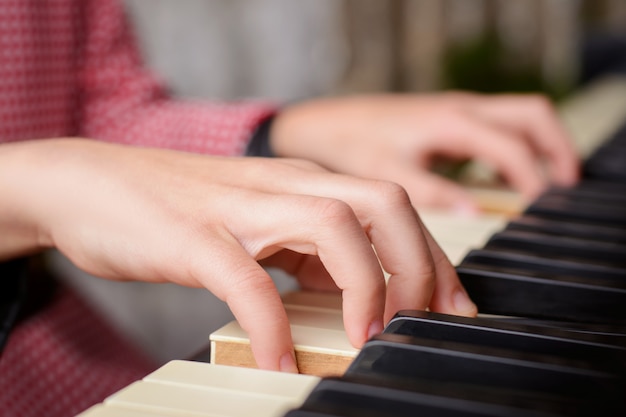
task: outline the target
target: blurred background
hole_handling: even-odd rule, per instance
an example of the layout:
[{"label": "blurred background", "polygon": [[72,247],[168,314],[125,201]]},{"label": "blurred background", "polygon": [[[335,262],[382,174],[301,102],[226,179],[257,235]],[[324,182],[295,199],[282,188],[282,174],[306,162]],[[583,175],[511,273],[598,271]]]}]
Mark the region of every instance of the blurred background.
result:
[{"label": "blurred background", "polygon": [[[594,80],[613,74],[626,74],[626,0],[217,0],[126,0],[128,14],[134,25],[147,64],[163,77],[177,97],[229,100],[253,97],[271,99],[283,104],[314,97],[361,92],[425,92],[449,89],[463,89],[487,92],[541,91],[560,103]],[[90,277],[75,269],[61,256],[53,256],[53,262],[69,276],[71,281],[123,330],[160,362],[175,358],[186,358],[207,345],[209,333],[233,319],[226,306],[207,292],[174,286],[108,282]],[[286,277],[273,273],[282,291],[292,288],[293,283]]]},{"label": "blurred background", "polygon": [[581,81],[586,81],[608,66],[613,59],[621,61],[621,70],[625,67],[626,0],[298,0],[187,0],[176,2],[169,0],[126,0],[148,63],[168,80],[174,92],[179,95],[228,99],[255,96],[287,101],[325,95],[367,91],[429,91],[447,88],[462,88],[483,91],[544,91],[555,97],[562,97]]}]

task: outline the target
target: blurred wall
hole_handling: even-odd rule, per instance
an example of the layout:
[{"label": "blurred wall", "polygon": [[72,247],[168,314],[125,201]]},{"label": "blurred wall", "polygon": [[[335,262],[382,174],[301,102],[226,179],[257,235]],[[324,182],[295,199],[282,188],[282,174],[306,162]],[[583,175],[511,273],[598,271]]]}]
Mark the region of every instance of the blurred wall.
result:
[{"label": "blurred wall", "polygon": [[[480,80],[472,81],[472,73],[495,66],[485,79],[493,81],[494,75],[505,78],[501,84],[512,88],[565,90],[575,84],[579,70],[580,42],[586,30],[599,28],[623,33],[626,26],[626,1],[622,0],[236,0],[126,0],[148,62],[170,82],[175,92],[182,95],[220,98],[263,97],[286,101],[322,95],[359,91],[428,91],[451,87],[471,87],[474,81],[481,90]],[[469,81],[459,80],[464,72]],[[535,77],[534,84],[528,82],[530,76]],[[525,84],[518,83],[525,76]]]},{"label": "blurred wall", "polygon": [[127,0],[130,15],[134,21],[148,63],[168,80],[176,93],[184,96],[211,97],[226,99],[245,97],[264,97],[283,101],[325,94],[331,90],[345,70],[347,49],[342,27],[342,1],[334,0],[150,0]]}]

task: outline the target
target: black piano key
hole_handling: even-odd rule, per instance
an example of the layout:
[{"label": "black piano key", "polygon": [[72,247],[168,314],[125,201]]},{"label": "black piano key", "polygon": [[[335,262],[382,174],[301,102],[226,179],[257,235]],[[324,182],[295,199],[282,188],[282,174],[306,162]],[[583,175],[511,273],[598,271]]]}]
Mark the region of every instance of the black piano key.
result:
[{"label": "black piano key", "polygon": [[626,348],[626,326],[617,324],[598,323],[563,321],[544,319],[540,319],[524,317],[499,316],[495,318],[500,322],[504,322],[520,324],[537,325],[579,334],[585,336],[590,336],[604,344],[611,345],[622,348]]},{"label": "black piano key", "polygon": [[574,186],[570,187],[559,187],[553,186],[544,193],[546,195],[557,195],[563,197],[567,197],[570,199],[589,201],[599,204],[621,205],[626,206],[626,184],[613,183],[609,183],[601,181],[587,179],[583,179]]},{"label": "black piano key", "polygon": [[509,230],[526,231],[557,236],[567,236],[577,238],[600,240],[604,242],[608,242],[626,244],[626,230],[602,225],[595,225],[578,222],[566,221],[555,219],[548,219],[530,215],[522,215],[510,221],[506,226],[505,230]]},{"label": "black piano key", "polygon": [[401,334],[417,337],[508,349],[517,349],[526,352],[561,356],[573,360],[588,361],[594,368],[626,375],[626,347],[613,344],[601,336],[534,324],[519,323],[488,318],[471,318],[414,310],[405,310],[397,313],[385,328],[384,333]]},{"label": "black piano key", "polygon": [[536,253],[530,254],[512,250],[490,249],[478,249],[468,252],[461,264],[471,262],[477,264],[491,265],[499,267],[524,270],[531,272],[535,272],[552,275],[560,276],[579,277],[587,279],[592,276],[594,280],[605,280],[619,282],[626,280],[626,269],[597,263],[592,264],[587,262],[575,259],[560,259],[548,256],[544,253]]},{"label": "black piano key", "polygon": [[604,142],[606,143],[614,143],[616,142],[620,144],[626,144],[626,121],[625,123],[617,128],[614,133],[613,132],[608,139]]},{"label": "black piano key", "polygon": [[[327,385],[305,403],[310,408],[291,411],[287,417],[394,416],[458,416],[446,408],[421,408],[407,392],[417,392],[421,397],[441,398],[441,403],[488,404],[487,408],[460,407],[484,415],[492,415],[489,407],[505,405],[496,416],[523,410],[521,415],[626,416],[622,351],[626,348],[625,300],[626,262],[621,259],[626,238],[626,128],[626,123],[584,163],[582,181],[572,188],[554,187],[535,200],[520,218],[511,221],[505,230],[506,236],[493,239],[489,248],[470,252],[457,270],[480,311],[513,316],[486,320],[449,317],[423,312],[401,312],[397,317],[421,315],[428,317],[402,317],[403,323],[392,320],[383,333],[366,344],[344,377]],[[491,332],[479,337],[478,331]],[[414,326],[413,320],[420,320],[419,326]],[[582,248],[581,241],[590,247]]]},{"label": "black piano key", "polygon": [[622,268],[626,268],[626,244],[617,243],[591,239],[587,239],[565,236],[558,236],[528,231],[504,230],[493,235],[485,245],[486,250],[495,248],[533,254],[540,254],[548,257],[583,261]]},{"label": "black piano key", "polygon": [[619,130],[607,141],[594,152],[585,162],[583,166],[583,175],[588,178],[600,179],[604,181],[613,181],[619,183],[626,183],[626,126],[624,126]]},{"label": "black piano key", "polygon": [[486,390],[479,387],[420,380],[416,380],[409,384],[399,384],[397,380],[384,378],[345,377],[341,378],[326,378],[319,383],[299,410],[306,414],[287,414],[287,416],[307,416],[378,417],[382,416],[407,417],[419,416],[424,417],[466,417],[491,416],[496,417],[555,416],[582,416],[591,414],[585,412],[585,405],[575,401],[566,401],[562,398],[526,394],[500,390]]},{"label": "black piano key", "polygon": [[544,194],[537,199],[525,209],[525,214],[531,214],[543,217],[595,223],[602,224],[623,229],[626,227],[626,210],[622,204],[608,204],[604,202],[593,201],[571,198],[567,196]]},{"label": "black piano key", "polygon": [[394,380],[398,383],[412,384],[416,380],[426,380],[436,383],[470,385],[486,389],[519,391],[537,395],[564,397],[586,402],[595,402],[600,399],[611,408],[622,405],[623,378],[618,375],[594,370],[587,362],[574,361],[549,355],[543,355],[516,350],[500,349],[461,343],[433,340],[393,334],[380,334],[369,340],[346,372],[347,377],[362,377],[383,376]]},{"label": "black piano key", "polygon": [[616,146],[612,144],[609,146],[604,146],[599,148],[592,157],[587,160],[583,167],[583,174],[588,178],[599,179],[605,181],[611,181],[621,183],[626,182],[626,145]]},{"label": "black piano key", "polygon": [[571,321],[599,323],[626,324],[626,281],[614,281],[590,277],[585,278],[542,273],[521,269],[493,266],[463,261],[457,268],[457,272],[469,295],[482,313]]}]

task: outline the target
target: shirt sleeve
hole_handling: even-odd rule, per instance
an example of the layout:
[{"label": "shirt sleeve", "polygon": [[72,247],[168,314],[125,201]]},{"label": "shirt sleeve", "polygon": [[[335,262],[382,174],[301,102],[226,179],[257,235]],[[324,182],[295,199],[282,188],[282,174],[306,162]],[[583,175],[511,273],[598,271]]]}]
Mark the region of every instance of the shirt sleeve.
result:
[{"label": "shirt sleeve", "polygon": [[80,117],[80,134],[87,137],[113,142],[154,147],[168,148],[201,153],[232,156],[244,154],[249,140],[256,127],[276,111],[275,104],[261,101],[211,102],[173,99],[169,97],[162,83],[142,65],[137,46],[124,12],[123,4],[116,0],[89,1],[84,11],[85,17],[83,62],[81,66],[80,87],[83,112]]}]

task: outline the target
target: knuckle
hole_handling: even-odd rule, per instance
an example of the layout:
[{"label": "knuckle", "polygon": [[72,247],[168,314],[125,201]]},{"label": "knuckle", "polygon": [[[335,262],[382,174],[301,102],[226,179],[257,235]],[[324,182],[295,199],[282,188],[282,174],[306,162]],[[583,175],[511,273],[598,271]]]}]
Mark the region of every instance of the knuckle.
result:
[{"label": "knuckle", "polygon": [[410,202],[409,195],[404,188],[404,187],[397,183],[389,181],[379,181],[377,185],[379,192],[383,199],[392,205],[399,205],[403,206],[411,203]]},{"label": "knuckle", "polygon": [[375,181],[373,185],[375,189],[377,197],[382,205],[385,207],[396,208],[401,208],[411,206],[410,196],[404,187],[394,182],[386,181]]},{"label": "knuckle", "polygon": [[319,218],[323,219],[325,223],[342,224],[354,221],[356,217],[352,208],[349,204],[339,199],[326,198],[322,198],[316,200],[312,208]]}]

